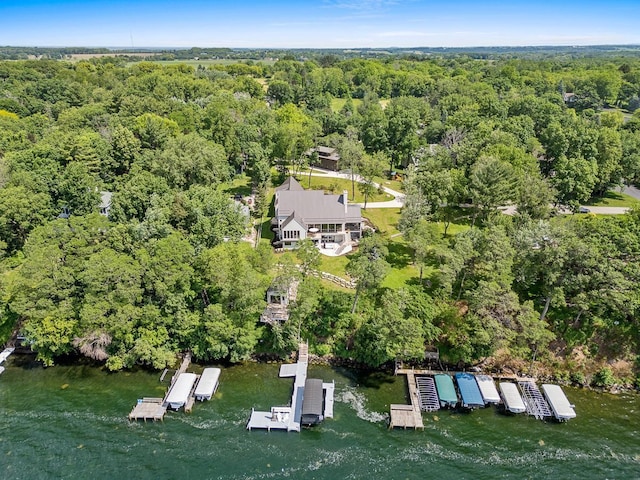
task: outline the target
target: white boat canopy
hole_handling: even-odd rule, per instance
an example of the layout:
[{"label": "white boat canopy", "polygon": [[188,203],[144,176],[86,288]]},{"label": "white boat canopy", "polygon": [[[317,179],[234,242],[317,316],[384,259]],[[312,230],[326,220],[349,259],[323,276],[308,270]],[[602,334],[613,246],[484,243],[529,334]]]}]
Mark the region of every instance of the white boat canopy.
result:
[{"label": "white boat canopy", "polygon": [[210,400],[212,396],[215,392],[218,386],[221,369],[219,368],[205,368],[195,389],[194,395],[197,400]]},{"label": "white boat canopy", "polygon": [[492,377],[488,375],[476,375],[475,378],[482,396],[485,404],[494,403],[500,403],[500,397]]},{"label": "white boat canopy", "polygon": [[571,405],[565,394],[560,386],[551,384],[542,384],[541,388],[556,418],[561,421],[571,419],[576,417],[576,414],[573,405]]},{"label": "white boat canopy", "polygon": [[499,386],[505,406],[507,410],[513,413],[523,413],[526,411],[526,407],[515,383],[509,382],[500,382]]},{"label": "white boat canopy", "polygon": [[183,373],[179,375],[171,389],[166,399],[166,403],[172,408],[177,410],[186,404],[197,377],[195,373]]}]

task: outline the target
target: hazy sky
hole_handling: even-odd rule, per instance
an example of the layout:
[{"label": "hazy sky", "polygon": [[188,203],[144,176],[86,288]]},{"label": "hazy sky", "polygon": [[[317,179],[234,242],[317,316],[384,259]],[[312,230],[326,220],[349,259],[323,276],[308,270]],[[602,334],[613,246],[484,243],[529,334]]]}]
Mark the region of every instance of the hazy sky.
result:
[{"label": "hazy sky", "polygon": [[67,46],[250,47],[364,47],[554,45],[640,44],[640,0],[479,1],[383,0],[268,0],[262,1],[174,0],[0,0],[0,45],[27,46]]}]

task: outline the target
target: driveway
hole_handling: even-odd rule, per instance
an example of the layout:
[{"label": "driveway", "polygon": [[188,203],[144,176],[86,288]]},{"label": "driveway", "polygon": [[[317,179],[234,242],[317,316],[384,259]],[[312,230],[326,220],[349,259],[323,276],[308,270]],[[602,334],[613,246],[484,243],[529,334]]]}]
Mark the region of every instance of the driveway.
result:
[{"label": "driveway", "polygon": [[[393,196],[394,200],[382,202],[367,202],[367,208],[401,208],[404,204],[405,198],[404,194],[391,189],[383,185],[382,186],[382,190],[386,193]],[[351,173],[344,173],[320,169],[314,167],[314,168],[311,174],[313,176],[321,177],[338,178],[351,180]],[[356,182],[362,182],[363,180],[357,173],[354,177]],[[353,202],[353,204],[358,205],[364,208],[364,203]],[[380,184],[374,182],[373,184],[376,188],[380,188]]]}]

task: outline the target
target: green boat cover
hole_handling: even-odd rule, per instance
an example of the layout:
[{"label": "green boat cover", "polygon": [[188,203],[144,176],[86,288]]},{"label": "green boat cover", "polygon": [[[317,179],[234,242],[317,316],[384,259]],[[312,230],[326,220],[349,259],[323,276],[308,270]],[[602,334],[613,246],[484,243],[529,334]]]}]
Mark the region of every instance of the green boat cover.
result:
[{"label": "green boat cover", "polygon": [[451,406],[455,406],[458,402],[458,398],[455,389],[451,376],[446,374],[436,374],[434,377],[438,394],[440,400],[443,404]]}]

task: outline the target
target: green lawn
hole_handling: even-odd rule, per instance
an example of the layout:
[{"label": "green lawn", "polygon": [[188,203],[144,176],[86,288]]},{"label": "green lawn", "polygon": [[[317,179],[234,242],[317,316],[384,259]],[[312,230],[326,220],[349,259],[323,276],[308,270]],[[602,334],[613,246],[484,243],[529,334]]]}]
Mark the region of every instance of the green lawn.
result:
[{"label": "green lawn", "polygon": [[337,257],[332,257],[321,255],[321,262],[318,270],[330,273],[334,275],[339,276],[343,278],[348,278],[345,272],[345,268],[349,260],[348,255],[344,255]]},{"label": "green lawn", "polygon": [[249,176],[243,174],[241,175],[236,175],[232,180],[221,185],[221,189],[225,192],[231,195],[239,194],[244,196],[248,196],[252,194],[251,180]]},{"label": "green lawn", "polygon": [[589,199],[588,205],[598,206],[615,207],[630,207],[639,202],[635,198],[625,194],[618,192],[610,191],[603,197]]},{"label": "green lawn", "polygon": [[[355,194],[355,198],[352,198],[352,184],[350,180],[346,179],[325,177],[311,176],[309,181],[309,175],[300,175],[299,180],[302,186],[306,189],[310,188],[316,190],[323,190],[328,193],[332,192],[339,195],[344,190],[348,190],[349,201],[360,203],[364,203],[364,197],[360,192],[356,182]],[[377,202],[393,200],[393,196],[386,193],[380,194],[376,192],[368,200],[368,202]]]},{"label": "green lawn", "polygon": [[[347,101],[347,99],[345,98],[332,98],[331,101],[331,108],[333,112],[338,112],[343,108]],[[360,99],[352,99],[353,104],[355,108],[362,104],[362,100]]]},{"label": "green lawn", "polygon": [[[346,103],[347,99],[345,98],[331,98],[331,108],[333,112],[339,112],[343,108]],[[383,109],[387,106],[391,99],[380,99],[379,102]],[[354,107],[358,107],[362,103],[362,99],[357,98],[353,98],[352,100]]]},{"label": "green lawn", "polygon": [[[399,288],[417,280],[419,276],[419,271],[412,264],[412,255],[411,251],[404,242],[390,241],[388,246],[389,250],[389,255],[387,259],[391,266],[390,270],[382,285],[383,287],[394,288]],[[338,257],[332,257],[322,256],[320,265],[318,269],[345,278],[349,278],[345,271],[346,266],[349,261],[349,255],[345,255]],[[428,272],[424,272],[426,277]]]},{"label": "green lawn", "polygon": [[375,177],[374,180],[375,182],[380,184],[385,187],[389,188],[397,192],[403,192],[404,189],[403,182],[398,180],[391,180],[379,177]]},{"label": "green lawn", "polygon": [[399,233],[398,224],[400,217],[400,209],[398,208],[391,209],[387,208],[373,209],[362,210],[362,215],[369,220],[376,230],[384,236],[388,238],[392,235]]}]

